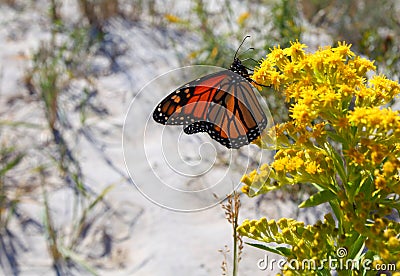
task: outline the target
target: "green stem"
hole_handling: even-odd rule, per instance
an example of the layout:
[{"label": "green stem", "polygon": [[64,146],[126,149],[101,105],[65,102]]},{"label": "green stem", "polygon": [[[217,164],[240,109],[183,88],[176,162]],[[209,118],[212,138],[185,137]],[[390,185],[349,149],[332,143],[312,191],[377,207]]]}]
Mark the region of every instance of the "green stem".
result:
[{"label": "green stem", "polygon": [[233,276],[237,276],[238,274],[238,265],[239,261],[238,254],[238,236],[237,229],[238,225],[239,209],[240,202],[239,199],[239,195],[235,192],[234,191],[232,199],[233,204],[232,208],[234,209],[232,210],[233,216],[233,224],[232,222],[233,230],[233,270],[232,274]]},{"label": "green stem", "polygon": [[237,251],[237,230],[236,232],[237,224],[237,218],[235,215],[233,226],[233,240],[234,244],[233,245],[233,271],[232,275],[235,276],[237,275],[238,264]]}]

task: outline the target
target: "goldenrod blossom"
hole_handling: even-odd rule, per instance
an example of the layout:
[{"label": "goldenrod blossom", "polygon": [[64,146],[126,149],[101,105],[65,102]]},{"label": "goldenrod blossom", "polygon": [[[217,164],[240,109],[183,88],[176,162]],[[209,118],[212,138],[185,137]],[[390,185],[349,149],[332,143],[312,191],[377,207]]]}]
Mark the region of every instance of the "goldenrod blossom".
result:
[{"label": "goldenrod blossom", "polygon": [[[241,189],[249,196],[257,196],[288,185],[308,183],[319,189],[299,206],[310,207],[324,203],[330,203],[336,217],[328,222],[305,226],[299,222],[284,218],[275,222],[265,220],[255,221],[245,221],[238,229],[242,235],[263,242],[289,245],[289,250],[276,251],[288,260],[295,259],[318,259],[336,255],[336,248],[345,248],[362,259],[368,254],[378,262],[388,263],[400,259],[400,240],[398,236],[400,225],[398,221],[400,188],[400,113],[387,106],[396,97],[400,94],[400,84],[381,75],[367,76],[367,72],[375,70],[374,62],[356,55],[350,49],[351,45],[340,41],[337,47],[326,47],[318,49],[315,53],[306,53],[304,44],[295,41],[290,47],[283,49],[277,47],[273,48],[256,69],[252,77],[260,85],[271,86],[284,97],[290,112],[290,121],[272,127],[272,131],[268,131],[268,141],[274,141],[269,137],[275,133],[275,144],[271,146],[264,143],[262,136],[257,145],[277,151],[271,164],[265,164],[241,178],[245,186]],[[292,272],[300,276],[290,269],[283,274],[288,275]],[[333,226],[335,221],[339,224],[337,228]]]}]

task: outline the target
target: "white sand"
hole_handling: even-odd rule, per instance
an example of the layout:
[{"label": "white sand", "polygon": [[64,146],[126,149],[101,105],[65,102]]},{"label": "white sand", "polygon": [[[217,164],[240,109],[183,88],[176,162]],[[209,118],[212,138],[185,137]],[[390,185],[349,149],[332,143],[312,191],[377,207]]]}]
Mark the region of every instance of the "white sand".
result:
[{"label": "white sand", "polygon": [[[180,66],[175,53],[164,31],[144,24],[134,24],[130,26],[121,21],[114,21],[109,28],[111,35],[124,41],[125,53],[116,60],[121,69],[118,73],[100,76],[95,82],[98,89],[97,101],[108,110],[109,114],[101,118],[90,114],[83,130],[79,123],[79,115],[69,106],[64,107],[72,126],[68,139],[74,146],[76,156],[81,163],[86,184],[97,193],[112,183],[116,187],[105,197],[109,208],[97,208],[91,218],[93,227],[78,248],[78,255],[103,275],[221,275],[220,266],[224,257],[217,251],[227,245],[231,248],[231,227],[225,219],[223,211],[218,205],[200,212],[176,212],[160,207],[143,196],[130,181],[124,163],[121,142],[123,122],[131,100],[150,80]],[[16,145],[28,150],[35,145],[41,145],[52,136],[46,131],[42,107],[36,96],[29,96],[22,80],[32,54],[42,40],[49,37],[48,23],[45,17],[46,8],[41,7],[39,3],[21,12],[2,6],[0,10],[0,21],[2,25],[0,32],[0,57],[1,63],[0,104],[1,120],[20,121],[41,124],[39,129],[18,130]],[[22,245],[17,247],[15,256],[19,265],[20,275],[55,275],[47,250],[43,230],[29,219],[42,223],[44,214],[39,188],[22,199],[20,209],[27,221],[23,228],[19,220],[11,220],[10,227]],[[256,199],[242,198],[241,221],[245,218],[255,219],[264,216],[277,219],[283,216],[295,216],[296,204],[289,202],[283,202],[267,196],[260,209],[256,209]],[[74,204],[71,189],[62,186],[57,190],[52,190],[49,201],[54,217],[55,224],[64,236],[63,241],[69,241],[70,221]],[[245,246],[240,267],[240,275],[272,275],[272,271],[260,271],[257,267],[257,261],[265,256],[263,251]],[[138,99],[144,113],[138,113],[137,121],[145,120],[160,99],[148,95]],[[32,149],[32,156],[27,157],[26,165],[36,166],[47,160],[48,153],[39,154]],[[98,55],[93,61],[100,70],[108,70],[109,60]],[[135,176],[134,180],[143,183],[150,182],[152,171]],[[148,140],[149,148],[158,146],[157,132],[153,132]],[[8,274],[12,270],[2,255],[3,274]],[[143,130],[139,129],[137,135],[132,134],[131,141],[140,141]],[[20,179],[29,179],[35,172],[23,171]],[[63,12],[76,17],[73,4]],[[12,130],[8,130],[1,139],[12,137]],[[146,160],[139,159],[136,166],[146,166]],[[155,95],[165,95],[170,91],[155,91]],[[57,176],[53,176],[55,184],[62,185]],[[73,270],[76,275],[84,275],[89,273]],[[168,203],[174,203],[175,198],[168,198]],[[166,179],[175,177],[170,175],[162,175]],[[163,174],[163,168],[158,167],[158,172]],[[15,98],[14,104],[6,103]],[[75,88],[78,94],[79,82]],[[188,41],[196,41],[192,36]],[[193,142],[194,137],[186,141]],[[180,37],[180,44],[185,40]],[[181,198],[176,198],[177,205]],[[324,214],[318,214],[319,219]]]}]

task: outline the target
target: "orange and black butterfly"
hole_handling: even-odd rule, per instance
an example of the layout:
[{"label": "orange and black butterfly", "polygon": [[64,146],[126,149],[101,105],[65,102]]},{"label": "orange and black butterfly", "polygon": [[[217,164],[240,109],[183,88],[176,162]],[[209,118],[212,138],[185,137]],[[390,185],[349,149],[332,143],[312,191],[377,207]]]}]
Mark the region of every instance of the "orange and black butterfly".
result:
[{"label": "orange and black butterfly", "polygon": [[247,145],[259,136],[267,124],[267,119],[257,99],[251,83],[254,82],[250,77],[247,69],[237,57],[237,50],[233,62],[229,69],[207,75],[192,81],[182,86],[173,92],[161,101],[153,112],[153,117],[156,122],[165,125],[183,125],[185,134],[192,134],[200,132],[206,132],[215,140],[228,148],[232,148],[237,149],[245,145]]}]

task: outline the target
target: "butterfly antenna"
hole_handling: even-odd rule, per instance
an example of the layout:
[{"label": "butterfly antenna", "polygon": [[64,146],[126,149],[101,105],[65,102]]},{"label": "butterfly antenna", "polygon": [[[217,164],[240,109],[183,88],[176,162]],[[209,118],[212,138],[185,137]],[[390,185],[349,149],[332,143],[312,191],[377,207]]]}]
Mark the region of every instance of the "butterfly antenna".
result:
[{"label": "butterfly antenna", "polygon": [[251,47],[249,48],[242,53],[243,54],[247,53],[247,52],[255,50],[254,47]]},{"label": "butterfly antenna", "polygon": [[246,58],[240,61],[244,62],[248,60],[250,60],[258,64],[259,62],[260,61],[252,58]]},{"label": "butterfly antenna", "polygon": [[234,59],[238,58],[237,57],[238,52],[241,47],[244,43],[246,39],[250,37],[248,34],[247,37],[246,35],[237,49],[235,53]]}]

